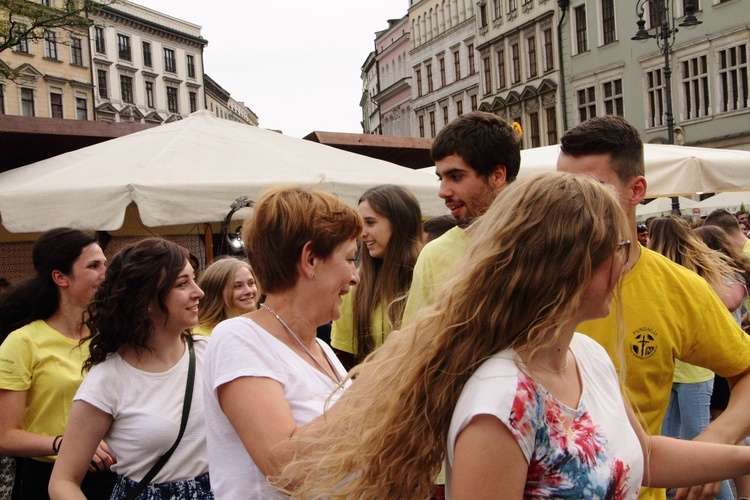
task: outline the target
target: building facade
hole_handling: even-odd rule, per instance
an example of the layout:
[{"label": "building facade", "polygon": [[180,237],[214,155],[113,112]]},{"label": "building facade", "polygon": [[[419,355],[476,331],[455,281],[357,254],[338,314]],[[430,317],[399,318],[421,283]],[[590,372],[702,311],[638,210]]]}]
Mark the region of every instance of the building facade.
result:
[{"label": "building facade", "polygon": [[203,73],[203,50],[208,43],[201,35],[200,26],[160,13],[125,0],[120,0],[91,13],[90,44],[92,63],[96,119],[104,121],[123,121],[156,123],[169,122],[188,116],[191,112],[205,108]]},{"label": "building facade", "polygon": [[381,135],[402,136],[412,136],[412,115],[411,100],[412,94],[411,85],[412,73],[409,54],[411,47],[408,14],[402,18],[388,21],[389,28],[376,34],[375,42],[379,84],[380,92],[372,97],[380,111]]},{"label": "building facade", "polygon": [[509,122],[518,122],[523,128],[522,143],[524,148],[538,147],[557,143],[560,128],[558,88],[560,63],[557,54],[557,4],[552,0],[480,0],[477,5],[476,23],[479,58],[481,101],[480,109],[493,112]]},{"label": "building facade", "polygon": [[[11,48],[0,53],[0,63],[17,74],[10,80],[0,76],[0,114],[23,116],[87,120],[93,119],[93,91],[90,56],[85,29],[76,30],[58,28],[46,30],[42,40],[26,40]],[[65,3],[61,0],[46,0],[44,6],[63,9]],[[15,22],[23,24],[29,21],[16,16],[11,16]],[[0,15],[9,15],[0,8]]]},{"label": "building facade", "polygon": [[371,51],[368,55],[361,69],[362,91],[359,105],[362,111],[362,122],[361,122],[363,133],[370,134],[381,134],[380,117],[380,110],[377,103],[374,100],[374,96],[379,93],[378,70],[375,51]]},{"label": "building facade", "polygon": [[410,54],[412,69],[412,107],[414,114],[412,135],[419,137],[435,137],[446,124],[464,113],[478,109],[480,96],[479,64],[476,46],[475,5],[472,0],[412,0],[408,13],[410,26],[412,47]]},{"label": "building facade", "polygon": [[[748,23],[748,2],[744,0],[692,0],[699,25],[691,29],[676,26],[685,20],[687,0],[667,0],[668,21],[678,28],[669,55],[675,143],[680,144],[750,150],[750,86],[748,81],[750,50],[750,27]],[[652,38],[642,43],[630,40],[636,34],[638,18],[631,3],[611,0],[571,0],[563,29],[569,43],[563,44],[569,78],[567,101],[567,113],[572,126],[594,115],[613,114],[623,116],[640,130],[645,142],[658,143],[667,142],[668,135],[666,118],[667,102],[665,56]],[[644,11],[645,28],[653,35],[658,22],[656,10],[649,4]]]}]

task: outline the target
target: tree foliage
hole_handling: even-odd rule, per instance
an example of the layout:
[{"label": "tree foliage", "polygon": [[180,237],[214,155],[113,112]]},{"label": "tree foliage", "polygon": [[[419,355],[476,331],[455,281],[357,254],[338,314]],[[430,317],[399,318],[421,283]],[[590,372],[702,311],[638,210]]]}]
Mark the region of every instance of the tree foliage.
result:
[{"label": "tree foliage", "polygon": [[62,7],[49,7],[44,5],[38,0],[0,0],[0,53],[13,47],[25,41],[29,42],[43,39],[46,30],[60,30],[79,33],[85,32],[91,23],[87,16],[87,12],[102,8],[110,2],[97,2],[90,0],[64,0]]}]

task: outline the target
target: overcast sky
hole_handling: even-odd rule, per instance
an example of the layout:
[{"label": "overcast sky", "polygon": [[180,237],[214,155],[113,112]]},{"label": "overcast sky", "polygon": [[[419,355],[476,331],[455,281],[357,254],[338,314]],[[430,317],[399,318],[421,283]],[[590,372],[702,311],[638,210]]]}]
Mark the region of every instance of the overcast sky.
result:
[{"label": "overcast sky", "polygon": [[374,33],[388,27],[387,20],[400,18],[407,14],[409,0],[326,0],[315,2],[300,0],[272,1],[250,0],[132,0],[139,4],[180,19],[202,26],[202,36],[210,42],[204,52],[205,71],[237,100],[242,101],[258,115],[261,127],[281,130],[290,136],[301,137],[315,130],[361,133],[361,110],[359,106],[362,85],[360,77],[361,67],[370,51],[374,49]]}]

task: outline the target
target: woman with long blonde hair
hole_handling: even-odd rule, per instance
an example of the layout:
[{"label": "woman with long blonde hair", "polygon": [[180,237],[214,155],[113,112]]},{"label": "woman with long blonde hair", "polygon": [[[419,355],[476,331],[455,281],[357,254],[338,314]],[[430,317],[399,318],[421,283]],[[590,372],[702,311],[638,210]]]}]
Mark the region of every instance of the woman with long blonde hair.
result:
[{"label": "woman with long blonde hair", "polygon": [[199,321],[197,326],[193,329],[193,333],[209,336],[216,325],[227,319],[251,312],[256,309],[256,301],[258,290],[250,265],[243,260],[233,257],[226,257],[218,260],[209,265],[198,280],[198,284],[205,294],[199,308]]},{"label": "woman with long blonde hair", "polygon": [[[696,273],[708,282],[730,312],[741,306],[745,296],[744,284],[737,279],[737,272],[731,260],[727,256],[711,249],[699,238],[683,218],[673,215],[655,219],[650,226],[648,247]],[[710,404],[714,386],[714,373],[708,369],[688,364],[676,359],[671,394],[665,417],[662,424],[662,435],[690,440],[701,434],[711,421]],[[721,500],[733,498],[728,483],[723,483],[718,498]]]},{"label": "woman with long blonde hair", "polygon": [[325,417],[304,429],[295,459],[275,481],[299,498],[428,498],[441,463],[447,457],[447,493],[456,497],[568,496],[574,498],[613,495],[618,498],[635,498],[642,482],[655,486],[700,484],[750,468],[750,455],[737,456],[734,447],[647,437],[620,394],[614,367],[603,349],[590,338],[574,333],[579,322],[608,315],[612,296],[627,261],[631,243],[621,237],[630,231],[615,194],[592,179],[550,172],[512,185],[501,193],[486,214],[470,230],[472,242],[437,303],[420,314],[403,332],[396,332],[356,370],[356,380]]}]

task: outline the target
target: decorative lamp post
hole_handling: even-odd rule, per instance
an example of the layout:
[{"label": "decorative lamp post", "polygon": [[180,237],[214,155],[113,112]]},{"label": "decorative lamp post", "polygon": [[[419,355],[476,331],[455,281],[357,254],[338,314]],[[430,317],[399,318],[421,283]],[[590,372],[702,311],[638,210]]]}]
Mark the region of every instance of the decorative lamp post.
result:
[{"label": "decorative lamp post", "polygon": [[[678,27],[691,28],[703,23],[695,18],[692,0],[685,0],[685,18],[678,26],[674,17],[670,17],[670,2],[674,10],[674,0],[638,0],[636,4],[637,23],[638,29],[635,35],[630,39],[642,42],[652,38],[656,40],[657,44],[664,56],[664,73],[666,97],[666,116],[668,139],[668,144],[674,144],[674,121],[672,103],[671,80],[670,51],[675,42],[675,35],[679,31]],[[650,9],[655,9],[657,22],[652,33],[645,29],[646,22],[643,18],[646,4],[650,5]],[[672,212],[680,215],[678,197],[672,197]]]}]

